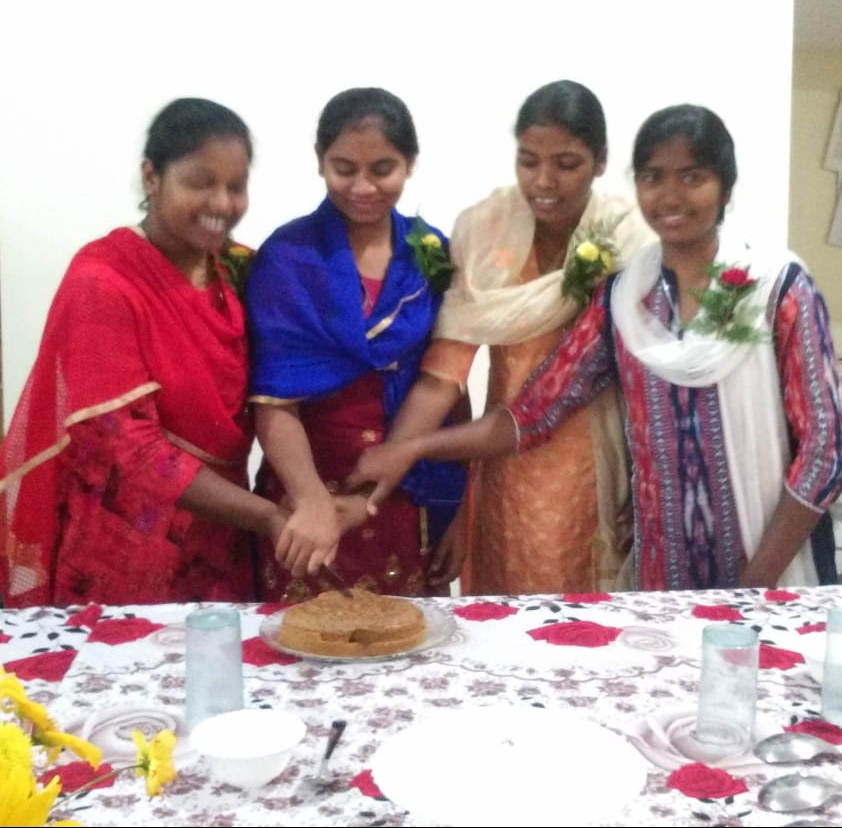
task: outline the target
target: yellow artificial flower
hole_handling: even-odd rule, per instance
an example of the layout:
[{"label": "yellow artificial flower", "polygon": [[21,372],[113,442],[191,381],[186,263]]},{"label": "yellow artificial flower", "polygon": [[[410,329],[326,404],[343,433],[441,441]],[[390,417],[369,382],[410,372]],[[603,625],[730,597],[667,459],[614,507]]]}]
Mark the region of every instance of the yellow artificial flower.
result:
[{"label": "yellow artificial flower", "polygon": [[60,779],[54,776],[46,786],[40,787],[33,772],[32,751],[32,742],[28,735],[16,724],[9,722],[0,723],[0,826],[20,826],[24,827],[49,825],[62,826],[78,826],[79,822],[67,820],[48,823],[49,813],[61,789]]},{"label": "yellow artificial flower", "polygon": [[252,250],[244,245],[232,244],[227,251],[228,255],[240,258],[250,257],[252,254]]},{"label": "yellow artificial flower", "polygon": [[427,233],[422,237],[421,242],[424,245],[430,247],[435,247],[440,248],[442,245],[441,239],[433,233]]},{"label": "yellow artificial flower", "polygon": [[588,262],[594,262],[600,257],[600,250],[597,245],[590,241],[585,241],[578,245],[576,249],[576,255],[580,258]]},{"label": "yellow artificial flower", "polygon": [[600,253],[600,258],[606,271],[611,272],[613,268],[614,264],[614,259],[610,251],[606,250],[602,250]]},{"label": "yellow artificial flower", "polygon": [[8,673],[0,666],[0,707],[6,712],[14,713],[21,723],[28,722],[31,726],[31,740],[33,744],[43,746],[48,749],[47,759],[49,763],[53,763],[63,748],[68,749],[96,769],[101,762],[101,750],[87,741],[61,731],[44,706],[29,699],[23,686],[15,674]]},{"label": "yellow artificial flower", "polygon": [[161,794],[163,786],[174,780],[177,774],[172,757],[172,753],[176,743],[176,738],[172,730],[163,730],[158,733],[148,743],[141,730],[136,730],[131,734],[138,751],[136,762],[136,777],[145,776],[146,789],[149,796],[156,796]]}]

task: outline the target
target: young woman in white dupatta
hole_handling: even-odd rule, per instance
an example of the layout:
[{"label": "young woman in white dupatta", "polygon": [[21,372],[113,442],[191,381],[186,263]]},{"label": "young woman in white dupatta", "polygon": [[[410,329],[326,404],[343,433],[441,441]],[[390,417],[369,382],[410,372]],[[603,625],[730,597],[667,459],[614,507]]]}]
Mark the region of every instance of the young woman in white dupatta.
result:
[{"label": "young woman in white dupatta", "polygon": [[[632,199],[599,191],[592,186],[605,169],[607,156],[605,117],[600,102],[590,89],[566,79],[536,89],[522,104],[515,124],[517,185],[499,188],[458,216],[450,243],[455,275],[438,317],[433,341],[424,358],[420,376],[396,419],[388,440],[402,439],[436,429],[465,390],[473,360],[480,346],[490,345],[487,410],[512,400],[528,376],[553,349],[585,303],[573,295],[561,295],[566,265],[581,242],[600,239],[613,248],[603,278],[653,237]],[[463,594],[506,594],[548,592],[585,592],[612,588],[629,542],[629,478],[618,392],[610,387],[553,433],[547,443],[529,454],[496,458],[471,467],[470,494],[433,559],[434,577],[445,583],[460,575]],[[369,503],[375,506],[406,470],[400,469],[387,479],[378,472],[376,453],[363,455],[352,481],[381,480]]]},{"label": "young woman in white dupatta", "polygon": [[680,104],[653,113],[639,129],[633,160],[640,211],[661,240],[639,252],[624,271],[599,289],[563,344],[530,378],[516,400],[474,422],[398,444],[382,461],[401,465],[418,457],[482,457],[526,449],[545,441],[558,423],[609,385],[619,383],[626,403],[626,429],[632,458],[635,531],[633,554],[638,589],[679,589],[788,586],[838,582],[829,508],[842,491],[842,422],[836,360],[825,303],[801,260],[790,251],[771,252],[728,241],[719,230],[737,176],[733,140],[719,117],[704,107]]}]

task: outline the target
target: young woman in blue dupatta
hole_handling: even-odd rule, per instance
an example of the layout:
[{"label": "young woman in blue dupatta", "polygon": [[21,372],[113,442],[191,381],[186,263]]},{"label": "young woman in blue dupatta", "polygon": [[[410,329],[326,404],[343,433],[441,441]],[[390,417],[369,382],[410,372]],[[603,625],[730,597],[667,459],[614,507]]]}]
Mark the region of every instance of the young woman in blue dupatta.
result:
[{"label": "young woman in blue dupatta", "polygon": [[[255,405],[258,438],[265,454],[257,479],[257,491],[277,501],[284,500],[293,510],[280,545],[279,564],[274,549],[260,548],[258,581],[262,600],[299,601],[338,585],[323,565],[338,573],[344,584],[383,593],[408,596],[430,594],[426,571],[431,552],[461,501],[465,478],[463,467],[453,463],[419,463],[374,517],[366,516],[364,495],[337,496],[338,489],[365,448],[381,442],[417,374],[442,297],[418,266],[415,222],[395,209],[419,150],[412,117],[402,100],[380,88],[356,88],[343,91],[330,100],[320,116],[315,150],[328,195],[314,212],[281,226],[259,247],[245,291],[252,350],[251,400]],[[428,242],[446,252],[446,240],[436,228],[424,226]]]}]

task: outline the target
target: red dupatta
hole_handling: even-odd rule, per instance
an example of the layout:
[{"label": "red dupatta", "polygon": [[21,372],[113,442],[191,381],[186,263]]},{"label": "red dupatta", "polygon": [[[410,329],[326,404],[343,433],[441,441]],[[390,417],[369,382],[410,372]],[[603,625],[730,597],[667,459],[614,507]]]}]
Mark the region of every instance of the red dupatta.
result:
[{"label": "red dupatta", "polygon": [[153,392],[160,422],[169,441],[209,464],[246,465],[253,433],[245,407],[248,369],[243,306],[222,278],[216,282],[222,292],[224,311],[217,310],[158,249],[133,230],[122,227],[82,248],[73,258],[51,305],[37,358],[18,403],[0,453],[0,594],[12,598],[26,594],[26,603],[46,603],[49,595],[48,579],[57,530],[58,485],[55,457],[70,443],[69,426],[119,408]]}]

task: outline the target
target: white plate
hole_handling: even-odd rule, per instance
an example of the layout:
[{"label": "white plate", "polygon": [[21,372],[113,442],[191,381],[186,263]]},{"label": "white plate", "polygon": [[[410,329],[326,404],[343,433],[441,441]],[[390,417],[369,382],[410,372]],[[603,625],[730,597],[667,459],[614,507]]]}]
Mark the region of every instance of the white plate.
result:
[{"label": "white plate", "polygon": [[384,795],[401,807],[410,811],[416,824],[458,826],[578,826],[618,821],[622,808],[636,797],[646,785],[648,763],[627,739],[571,710],[551,710],[529,706],[494,706],[440,711],[420,719],[379,746],[371,761],[372,777]]},{"label": "white plate", "polygon": [[370,656],[330,656],[293,649],[282,645],[278,640],[278,633],[285,611],[280,611],[264,618],[260,626],[259,633],[264,642],[274,650],[299,657],[334,662],[375,661],[389,660],[402,657],[428,649],[443,643],[449,639],[455,630],[455,623],[453,615],[434,605],[419,604],[426,621],[426,636],[419,644],[393,654]]}]

